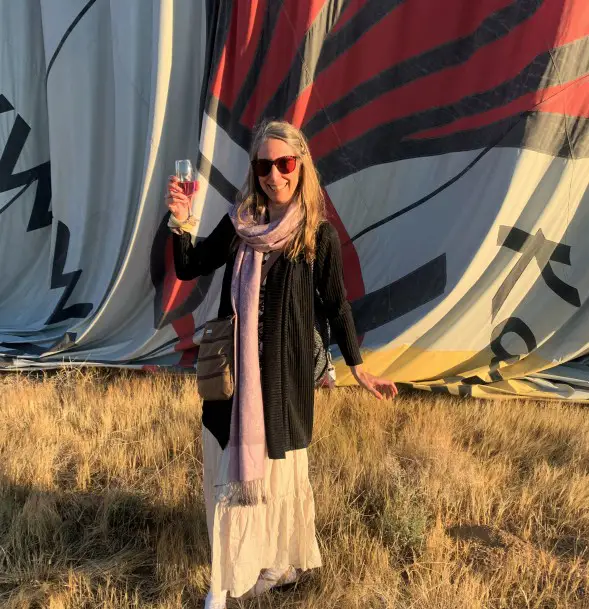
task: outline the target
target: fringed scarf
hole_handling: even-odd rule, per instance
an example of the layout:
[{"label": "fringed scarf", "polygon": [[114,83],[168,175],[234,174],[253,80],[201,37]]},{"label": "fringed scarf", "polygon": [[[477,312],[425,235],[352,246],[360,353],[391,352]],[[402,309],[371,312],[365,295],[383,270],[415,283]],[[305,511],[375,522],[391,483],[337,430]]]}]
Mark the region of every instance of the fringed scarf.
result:
[{"label": "fringed scarf", "polygon": [[235,207],[230,216],[241,240],[236,257],[233,271],[231,291],[232,304],[235,315],[235,352],[234,363],[235,385],[230,426],[229,451],[229,471],[232,501],[242,505],[253,505],[265,500],[265,473],[266,443],[259,356],[258,328],[259,302],[261,283],[261,272],[264,253],[283,249],[290,242],[302,219],[299,205],[290,205],[285,215],[279,220],[265,224],[256,224],[252,218],[245,222],[238,220]]}]

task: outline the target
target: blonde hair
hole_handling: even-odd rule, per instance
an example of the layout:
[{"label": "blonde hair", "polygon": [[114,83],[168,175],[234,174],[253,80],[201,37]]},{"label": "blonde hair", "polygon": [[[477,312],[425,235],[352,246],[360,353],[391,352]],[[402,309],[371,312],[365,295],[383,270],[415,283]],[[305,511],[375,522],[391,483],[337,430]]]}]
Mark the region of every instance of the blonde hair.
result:
[{"label": "blonde hair", "polygon": [[250,165],[245,183],[238,196],[237,216],[242,221],[249,216],[257,220],[267,217],[268,201],[257,182],[258,178],[253,173],[251,162],[256,159],[259,149],[266,139],[275,139],[283,141],[291,147],[300,161],[299,181],[291,204],[300,204],[303,218],[300,228],[295,234],[286,249],[287,257],[292,260],[303,254],[307,262],[312,262],[315,257],[315,240],[317,228],[325,219],[325,203],[319,180],[319,176],[312,159],[306,138],[300,129],[285,121],[272,120],[263,122],[256,131],[249,153]]}]

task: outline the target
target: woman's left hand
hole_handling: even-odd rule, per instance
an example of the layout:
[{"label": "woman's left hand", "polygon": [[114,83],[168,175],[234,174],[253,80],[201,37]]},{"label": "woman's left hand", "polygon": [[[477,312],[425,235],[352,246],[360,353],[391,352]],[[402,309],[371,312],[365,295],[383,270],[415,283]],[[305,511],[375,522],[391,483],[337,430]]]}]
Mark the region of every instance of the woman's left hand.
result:
[{"label": "woman's left hand", "polygon": [[384,396],[388,399],[392,399],[398,394],[398,390],[394,382],[385,379],[379,378],[363,370],[362,366],[352,366],[351,369],[353,375],[360,386],[361,386],[374,395],[377,399],[381,400]]}]

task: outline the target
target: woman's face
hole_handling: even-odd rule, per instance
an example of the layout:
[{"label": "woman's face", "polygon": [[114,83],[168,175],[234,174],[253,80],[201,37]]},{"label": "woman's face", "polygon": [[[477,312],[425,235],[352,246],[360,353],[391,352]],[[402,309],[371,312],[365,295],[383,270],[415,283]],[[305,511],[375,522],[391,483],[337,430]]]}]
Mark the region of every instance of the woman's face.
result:
[{"label": "woman's face", "polygon": [[[275,164],[273,164],[269,173],[265,176],[254,178],[259,180],[259,184],[269,200],[277,204],[288,204],[294,196],[300,177],[300,168],[301,164],[300,159],[297,158],[295,169],[290,173],[282,175]],[[267,138],[261,145],[258,151],[257,158],[262,159],[274,160],[286,156],[298,156],[294,149],[284,141],[271,138]]]}]

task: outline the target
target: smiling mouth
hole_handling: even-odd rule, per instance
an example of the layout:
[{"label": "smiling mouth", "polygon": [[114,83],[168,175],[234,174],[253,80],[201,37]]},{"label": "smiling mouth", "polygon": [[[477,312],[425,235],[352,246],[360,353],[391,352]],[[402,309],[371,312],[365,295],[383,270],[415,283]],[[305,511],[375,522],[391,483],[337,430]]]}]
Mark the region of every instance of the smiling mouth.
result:
[{"label": "smiling mouth", "polygon": [[283,190],[287,185],[285,184],[281,186],[268,185],[268,189],[269,187],[272,191],[277,192]]}]

